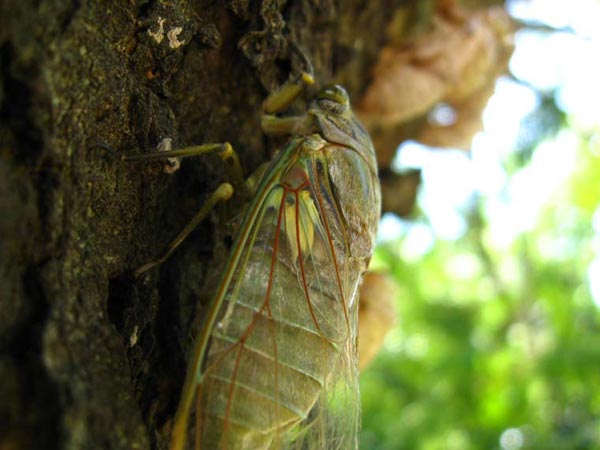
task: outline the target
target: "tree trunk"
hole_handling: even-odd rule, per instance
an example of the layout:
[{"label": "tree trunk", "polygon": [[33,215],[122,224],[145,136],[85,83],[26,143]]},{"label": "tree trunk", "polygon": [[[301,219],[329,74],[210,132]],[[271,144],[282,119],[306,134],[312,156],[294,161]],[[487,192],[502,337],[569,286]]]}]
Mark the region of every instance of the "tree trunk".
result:
[{"label": "tree trunk", "polygon": [[318,83],[334,81],[344,84],[354,100],[362,93],[385,36],[385,28],[397,9],[421,11],[425,2],[395,0],[211,1],[126,1],[102,2],[5,0],[0,7],[1,108],[0,152],[0,449],[136,449],[165,448],[184,376],[186,355],[195,333],[194,317],[202,314],[202,294],[217,275],[208,270],[227,250],[217,213],[201,225],[168,262],[136,279],[130,271],[155,258],[225,176],[217,158],[208,156],[184,162],[174,175],[165,174],[163,162],[127,164],[116,161],[94,143],[99,139],[127,154],[151,151],[165,137],[173,138],[173,147],[209,142],[231,141],[248,172],[267,160],[275,145],[260,132],[260,104],[269,91],[303,68],[292,43],[312,62]]}]

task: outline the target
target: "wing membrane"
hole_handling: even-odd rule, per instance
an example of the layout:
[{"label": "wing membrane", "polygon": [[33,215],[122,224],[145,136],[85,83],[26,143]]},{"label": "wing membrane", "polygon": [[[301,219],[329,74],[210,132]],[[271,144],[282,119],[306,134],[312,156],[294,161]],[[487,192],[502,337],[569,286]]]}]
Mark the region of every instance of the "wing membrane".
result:
[{"label": "wing membrane", "polygon": [[346,449],[355,447],[358,409],[355,363],[356,357],[355,343],[356,307],[348,301],[355,295],[358,276],[354,276],[354,282],[348,282],[349,258],[341,216],[337,211],[327,184],[327,175],[316,159],[306,158],[286,172],[270,171],[272,178],[263,182],[243,226],[221,288],[222,301],[211,336],[198,390],[196,438],[201,449],[241,450],[280,449]]}]

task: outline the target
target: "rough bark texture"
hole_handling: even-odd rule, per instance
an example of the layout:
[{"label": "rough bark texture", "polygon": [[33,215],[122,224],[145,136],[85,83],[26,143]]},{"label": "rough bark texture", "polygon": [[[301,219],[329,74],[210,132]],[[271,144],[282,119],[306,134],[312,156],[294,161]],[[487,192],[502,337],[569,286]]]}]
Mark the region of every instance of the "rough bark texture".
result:
[{"label": "rough bark texture", "polygon": [[185,162],[173,176],[163,172],[164,163],[126,164],[117,162],[94,144],[99,138],[124,153],[147,152],[165,137],[172,137],[175,147],[198,143],[230,141],[239,152],[248,172],[267,160],[275,144],[259,131],[260,105],[267,92],[303,68],[289,45],[293,41],[313,63],[318,82],[342,82],[355,100],[362,93],[385,36],[385,29],[398,7],[410,11],[418,25],[430,2],[393,0],[213,1],[121,1],[105,2],[6,0],[0,4],[0,381],[0,449],[165,449],[185,370],[185,356],[195,332],[191,325],[202,310],[202,294],[213,281],[208,268],[228,250],[216,212],[182,246],[170,261],[136,279],[130,271],[155,257],[192,216],[207,195],[225,177],[216,156]]}]

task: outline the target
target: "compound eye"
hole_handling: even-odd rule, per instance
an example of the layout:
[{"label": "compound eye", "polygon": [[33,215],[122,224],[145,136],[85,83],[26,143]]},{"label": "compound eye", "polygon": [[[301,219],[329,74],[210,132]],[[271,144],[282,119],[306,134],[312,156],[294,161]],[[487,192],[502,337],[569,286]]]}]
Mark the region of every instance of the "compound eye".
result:
[{"label": "compound eye", "polygon": [[346,110],[350,107],[349,97],[345,89],[338,85],[330,85],[332,86],[327,86],[320,91],[317,97],[317,103],[321,109],[335,113],[340,113]]}]

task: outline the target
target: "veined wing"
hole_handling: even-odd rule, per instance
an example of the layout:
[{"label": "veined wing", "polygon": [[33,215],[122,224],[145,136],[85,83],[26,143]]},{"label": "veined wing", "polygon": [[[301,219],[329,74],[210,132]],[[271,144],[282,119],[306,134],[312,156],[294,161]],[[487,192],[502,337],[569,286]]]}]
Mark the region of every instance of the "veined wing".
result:
[{"label": "veined wing", "polygon": [[356,365],[356,305],[354,298],[361,273],[352,262],[344,224],[328,179],[327,162],[316,149],[329,144],[317,137],[295,139],[275,159],[266,173],[237,237],[214,307],[218,306],[203,366],[199,373],[196,413],[196,439],[198,448],[227,450],[290,449],[355,449],[359,410]]}]

